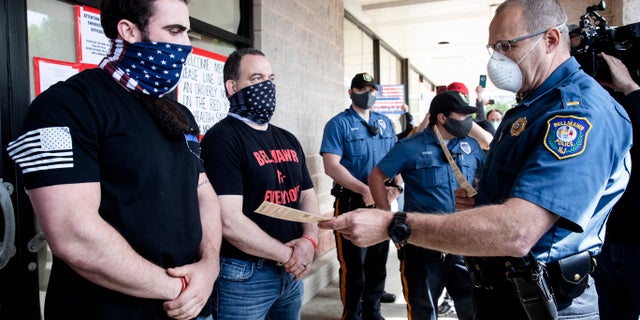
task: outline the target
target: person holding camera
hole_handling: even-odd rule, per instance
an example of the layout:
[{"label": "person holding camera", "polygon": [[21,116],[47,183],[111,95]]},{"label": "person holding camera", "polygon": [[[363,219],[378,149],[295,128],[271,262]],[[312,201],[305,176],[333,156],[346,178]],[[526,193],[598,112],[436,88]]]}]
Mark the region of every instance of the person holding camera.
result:
[{"label": "person holding camera", "polygon": [[[634,216],[640,211],[640,200],[637,196],[640,189],[640,170],[632,170],[627,190],[613,208],[607,224],[605,240],[602,251],[597,257],[598,265],[594,273],[599,300],[600,316],[601,320],[628,319],[638,319],[640,315],[640,279],[637,275],[637,270],[640,265],[640,235],[637,230]],[[640,126],[640,85],[634,81],[625,65],[617,58],[603,53],[598,54],[610,68],[611,81],[600,81],[605,86],[611,88],[621,95],[622,102],[631,119],[633,126]],[[636,143],[631,147],[632,168],[640,168],[640,147]],[[635,141],[640,141],[640,130],[636,127],[633,131],[633,137]]]},{"label": "person holding camera", "polygon": [[[352,102],[350,107],[332,118],[325,126],[320,150],[326,174],[334,180],[334,186],[330,193],[335,196],[334,209],[335,217],[354,209],[374,206],[374,199],[367,183],[369,175],[374,166],[396,144],[396,136],[390,119],[382,114],[370,110],[376,99],[377,86],[372,76],[367,73],[359,73],[354,76],[348,91]],[[371,246],[358,246],[345,239],[340,232],[335,232],[337,254],[340,265],[340,289],[343,311],[342,320],[360,320],[383,319],[380,313],[380,304],[384,291],[389,243],[385,241]],[[389,203],[402,191],[401,177],[396,177],[390,186],[386,187],[390,195]]]},{"label": "person holding camera", "polygon": [[488,155],[475,198],[468,197],[465,190],[456,190],[456,207],[463,210],[451,215],[414,214],[394,213],[373,209],[360,209],[320,223],[319,227],[337,230],[356,245],[370,245],[390,238],[397,244],[407,243],[452,254],[464,255],[475,285],[474,300],[476,319],[599,319],[598,298],[591,273],[594,267],[593,257],[600,253],[605,231],[604,225],[613,206],[625,190],[630,174],[631,123],[625,110],[591,77],[581,70],[580,65],[570,54],[566,16],[558,0],[508,0],[499,5],[489,27],[489,47],[491,56],[488,66],[488,75],[498,88],[518,93],[522,98],[516,106],[508,111],[500,124]]}]

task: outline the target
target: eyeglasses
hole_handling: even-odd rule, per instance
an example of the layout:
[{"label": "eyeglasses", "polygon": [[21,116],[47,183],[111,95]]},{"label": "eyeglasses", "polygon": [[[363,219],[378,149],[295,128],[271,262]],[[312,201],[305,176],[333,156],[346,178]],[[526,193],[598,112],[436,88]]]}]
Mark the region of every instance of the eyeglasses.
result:
[{"label": "eyeglasses", "polygon": [[[512,49],[512,44],[527,39],[537,36],[546,32],[551,28],[536,32],[519,37],[509,40],[504,40],[498,41],[493,44],[487,44],[486,47],[490,56],[492,56],[495,50],[500,53],[504,54],[508,52]],[[557,28],[561,27],[564,23],[561,24],[554,27],[558,27]],[[559,31],[562,32],[562,30]]]}]

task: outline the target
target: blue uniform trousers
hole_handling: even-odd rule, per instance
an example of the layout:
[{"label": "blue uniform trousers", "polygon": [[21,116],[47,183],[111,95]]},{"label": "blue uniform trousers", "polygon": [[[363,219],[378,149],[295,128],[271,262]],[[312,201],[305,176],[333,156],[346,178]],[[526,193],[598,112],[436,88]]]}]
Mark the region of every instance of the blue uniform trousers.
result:
[{"label": "blue uniform trousers", "polygon": [[[365,248],[358,247],[345,238],[338,232],[334,232],[338,259],[340,264],[339,273],[340,292],[343,308],[342,320],[368,320],[380,318],[380,298],[384,290],[386,275],[386,264],[389,247],[388,241]],[[335,204],[335,216],[355,209],[364,207],[363,200],[352,197],[337,198]]]}]

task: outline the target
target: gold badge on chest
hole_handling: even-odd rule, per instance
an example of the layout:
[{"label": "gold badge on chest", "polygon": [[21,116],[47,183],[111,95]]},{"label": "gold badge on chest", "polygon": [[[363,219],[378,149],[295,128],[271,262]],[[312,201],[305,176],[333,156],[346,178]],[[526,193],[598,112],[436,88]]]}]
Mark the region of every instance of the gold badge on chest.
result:
[{"label": "gold badge on chest", "polygon": [[519,136],[524,130],[527,123],[526,117],[522,117],[515,121],[512,125],[510,130],[510,134],[513,136]]}]

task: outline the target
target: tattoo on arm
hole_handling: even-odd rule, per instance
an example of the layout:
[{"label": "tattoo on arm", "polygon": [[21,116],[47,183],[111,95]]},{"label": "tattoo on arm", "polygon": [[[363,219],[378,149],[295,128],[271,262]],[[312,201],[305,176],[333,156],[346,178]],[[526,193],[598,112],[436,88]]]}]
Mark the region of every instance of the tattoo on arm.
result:
[{"label": "tattoo on arm", "polygon": [[204,179],[200,181],[199,181],[197,186],[198,188],[209,183],[209,180],[208,179]]}]

